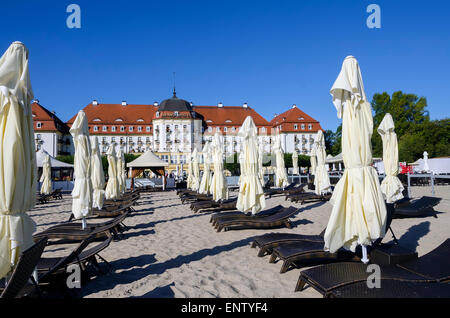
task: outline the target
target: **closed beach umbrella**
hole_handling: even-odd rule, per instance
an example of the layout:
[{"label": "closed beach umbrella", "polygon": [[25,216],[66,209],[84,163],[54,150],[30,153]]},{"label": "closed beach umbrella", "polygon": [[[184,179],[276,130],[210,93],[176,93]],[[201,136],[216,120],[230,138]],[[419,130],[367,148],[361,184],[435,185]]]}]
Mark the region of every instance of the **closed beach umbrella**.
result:
[{"label": "closed beach umbrella", "polygon": [[108,180],[107,185],[105,191],[105,195],[106,199],[117,199],[119,196],[119,185],[117,175],[117,160],[116,156],[115,147],[113,143],[112,145],[110,145],[107,151],[108,171]]},{"label": "closed beach umbrella", "polygon": [[74,187],[71,194],[73,199],[72,202],[72,212],[76,220],[77,219],[83,219],[83,229],[85,226],[85,217],[90,214],[92,207],[92,198],[93,190],[90,175],[90,168],[91,148],[89,136],[89,132],[87,119],[85,113],[81,109],[78,114],[70,130],[73,140],[75,150],[74,159]]},{"label": "closed beach umbrella", "polygon": [[316,149],[316,145],[314,142],[314,146],[313,144],[310,154],[310,162],[311,166],[310,169],[310,173],[313,175],[315,175],[316,168],[317,164]]},{"label": "closed beach umbrella", "polygon": [[40,193],[43,194],[49,194],[52,192],[51,173],[51,168],[50,157],[47,153],[45,156],[43,161],[42,174],[40,179],[41,185]]},{"label": "closed beach umbrella", "polygon": [[193,174],[192,161],[192,155],[190,154],[188,158],[188,171],[187,182],[186,180],[187,185],[186,185],[188,189],[192,189]]},{"label": "closed beach umbrella", "polygon": [[241,151],[238,158],[240,167],[239,169],[240,171],[240,175],[238,181],[238,182],[239,187],[241,183],[241,179],[243,179],[244,172],[244,155],[243,151]]},{"label": "closed beach umbrella", "polygon": [[208,194],[210,189],[211,183],[211,173],[210,169],[212,161],[211,150],[210,141],[206,142],[203,148],[202,152],[204,164],[203,174],[198,192],[202,194]]},{"label": "closed beach umbrella", "polygon": [[314,182],[315,188],[315,193],[319,195],[324,193],[331,192],[331,186],[329,176],[327,170],[328,165],[325,163],[326,159],[326,153],[324,141],[324,137],[323,132],[319,130],[316,143],[315,152],[317,160],[317,166],[316,166]]},{"label": "closed beach umbrella", "polygon": [[263,144],[260,144],[258,150],[258,162],[259,166],[258,170],[260,181],[261,179],[261,183],[264,187],[265,182],[264,177],[264,169],[263,165],[264,157],[264,148]]},{"label": "closed beach umbrella", "polygon": [[36,198],[37,180],[37,167],[35,153],[33,121],[30,103],[33,98],[33,94],[29,78],[28,61],[28,50],[21,42],[13,42],[0,59],[0,192],[0,278],[6,276],[17,262],[22,252],[33,245],[32,234],[37,227],[34,222],[25,212],[34,207]]},{"label": "closed beach umbrella", "polygon": [[284,160],[284,153],[281,146],[281,136],[277,133],[274,149],[276,160],[276,179],[275,186],[278,187],[285,187],[289,184],[286,170]]},{"label": "closed beach umbrella", "polygon": [[335,187],[331,202],[333,206],[324,238],[325,244],[325,249],[335,253],[341,246],[354,252],[357,245],[363,245],[363,261],[367,263],[366,246],[370,245],[375,240],[385,235],[386,208],[376,170],[372,165],[371,137],[373,132],[373,122],[371,106],[366,97],[360,70],[357,60],[351,55],[344,60],[341,71],[330,92],[339,118],[342,118],[342,151],[345,170],[343,175]]},{"label": "closed beach umbrella", "polygon": [[298,159],[298,155],[296,151],[294,151],[292,155],[293,170],[293,174],[296,175],[300,174],[299,173]]},{"label": "closed beach umbrella", "polygon": [[265,208],[266,205],[265,200],[263,186],[258,175],[259,164],[258,155],[257,129],[251,116],[248,116],[245,120],[238,133],[238,134],[242,139],[242,146],[243,160],[242,164],[243,170],[241,174],[239,193],[236,208],[240,211],[255,214]]},{"label": "closed beach umbrella", "polygon": [[103,169],[101,157],[99,147],[98,139],[96,136],[91,139],[91,181],[93,188],[93,208],[102,209],[104,200],[105,193],[104,188],[104,182],[105,182]]},{"label": "closed beach umbrella", "polygon": [[387,203],[392,203],[403,198],[402,192],[404,188],[397,176],[399,171],[397,134],[396,136],[394,123],[391,115],[388,112],[384,117],[378,128],[378,132],[382,138],[383,148],[383,160],[385,173],[386,175],[381,184],[381,190]]},{"label": "closed beach umbrella", "polygon": [[423,171],[428,173],[429,171],[430,173],[430,170],[428,162],[428,155],[427,151],[424,151],[423,156],[423,169],[422,169]]},{"label": "closed beach umbrella", "polygon": [[119,147],[119,149],[116,156],[117,160],[117,178],[119,190],[119,194],[125,192],[126,188],[126,184],[125,165],[125,160],[123,151]]},{"label": "closed beach umbrella", "polygon": [[213,200],[216,201],[228,199],[228,195],[227,182],[224,174],[222,145],[223,143],[220,133],[216,132],[214,136],[213,141],[211,146],[212,158],[214,166],[214,173],[211,182],[210,191],[213,196]]},{"label": "closed beach umbrella", "polygon": [[194,191],[198,191],[199,190],[200,182],[200,174],[198,158],[198,152],[196,148],[195,147],[192,156],[192,172],[193,170],[192,176],[193,174],[192,181],[192,188],[190,188]]}]

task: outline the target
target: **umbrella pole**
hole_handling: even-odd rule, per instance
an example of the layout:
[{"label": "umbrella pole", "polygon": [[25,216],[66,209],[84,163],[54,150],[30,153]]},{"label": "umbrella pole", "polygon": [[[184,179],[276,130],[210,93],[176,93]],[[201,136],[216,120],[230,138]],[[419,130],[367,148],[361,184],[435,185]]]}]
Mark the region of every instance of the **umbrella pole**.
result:
[{"label": "umbrella pole", "polygon": [[365,264],[366,264],[370,261],[369,260],[367,256],[367,249],[365,245],[361,245],[362,249],[362,257],[361,261]]},{"label": "umbrella pole", "polygon": [[86,229],[86,224],[87,226],[86,221],[85,217],[84,216],[82,219],[82,230]]}]

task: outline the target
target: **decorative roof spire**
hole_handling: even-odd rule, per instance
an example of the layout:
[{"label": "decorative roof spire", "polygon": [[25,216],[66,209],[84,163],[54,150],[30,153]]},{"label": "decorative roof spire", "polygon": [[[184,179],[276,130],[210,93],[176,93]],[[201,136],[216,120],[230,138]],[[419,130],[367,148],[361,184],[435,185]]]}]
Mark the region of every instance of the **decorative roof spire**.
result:
[{"label": "decorative roof spire", "polygon": [[173,91],[173,98],[176,98],[176,94],[175,81],[175,72],[173,72],[173,86],[174,84]]}]

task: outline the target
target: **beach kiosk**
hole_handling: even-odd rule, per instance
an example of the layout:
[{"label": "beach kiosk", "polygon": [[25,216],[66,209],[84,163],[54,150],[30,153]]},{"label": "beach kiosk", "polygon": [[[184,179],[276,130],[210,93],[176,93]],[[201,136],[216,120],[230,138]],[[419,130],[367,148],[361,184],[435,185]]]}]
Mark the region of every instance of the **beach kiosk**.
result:
[{"label": "beach kiosk", "polygon": [[168,163],[162,160],[158,157],[151,151],[147,151],[134,160],[128,163],[126,166],[130,168],[131,182],[131,190],[135,189],[134,188],[134,178],[140,174],[146,169],[150,169],[154,173],[162,177],[162,182],[163,190],[165,190],[166,177],[165,174],[165,169],[168,165]]}]

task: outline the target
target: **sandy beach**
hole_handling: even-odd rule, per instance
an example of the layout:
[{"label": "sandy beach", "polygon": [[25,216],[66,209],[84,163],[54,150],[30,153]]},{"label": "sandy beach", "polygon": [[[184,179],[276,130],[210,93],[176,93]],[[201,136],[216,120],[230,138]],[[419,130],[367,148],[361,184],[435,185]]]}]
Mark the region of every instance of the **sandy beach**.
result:
[{"label": "sandy beach", "polygon": [[[111,263],[112,267],[109,273],[97,276],[80,289],[77,295],[84,297],[226,297],[234,298],[245,297],[255,298],[266,297],[322,297],[314,289],[308,288],[301,292],[294,292],[294,288],[299,275],[300,269],[293,269],[283,274],[279,274],[281,263],[269,264],[269,256],[257,257],[257,249],[250,248],[253,238],[268,232],[289,232],[305,234],[318,234],[326,227],[331,209],[330,203],[311,203],[302,205],[285,201],[284,196],[276,197],[266,200],[267,208],[280,204],[284,206],[292,205],[302,210],[291,220],[295,226],[292,230],[285,228],[270,230],[237,230],[217,233],[209,223],[210,213],[192,213],[188,204],[183,205],[174,191],[142,194],[134,213],[123,222],[130,228],[124,234],[123,239],[114,242],[99,254]],[[439,217],[400,219],[393,220],[392,227],[401,244],[418,252],[419,256],[431,251],[449,237],[450,217],[450,186],[435,186],[436,196],[443,199],[435,208]],[[64,195],[63,201],[53,201],[47,204],[36,206],[29,214],[38,225],[37,232],[69,219],[72,199],[69,195]],[[412,198],[416,198],[426,195],[431,196],[431,187],[411,187]],[[391,241],[392,237],[389,232],[383,242]]]}]

